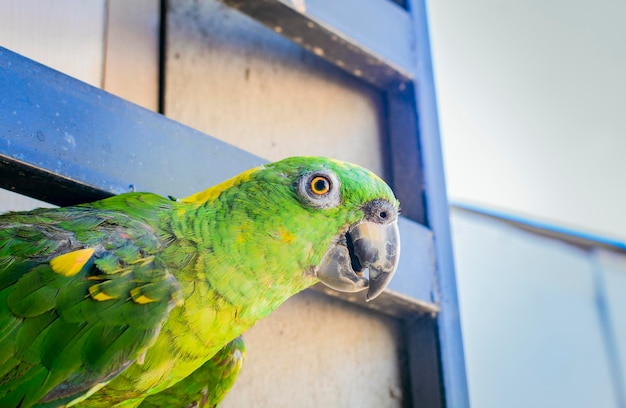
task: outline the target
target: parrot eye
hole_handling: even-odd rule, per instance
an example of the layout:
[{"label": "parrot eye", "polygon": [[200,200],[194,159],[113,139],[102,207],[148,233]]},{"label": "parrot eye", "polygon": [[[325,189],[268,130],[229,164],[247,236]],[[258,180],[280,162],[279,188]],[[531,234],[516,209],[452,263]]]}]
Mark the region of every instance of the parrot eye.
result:
[{"label": "parrot eye", "polygon": [[336,207],[340,202],[340,184],[335,174],[326,170],[322,170],[303,175],[298,181],[296,188],[300,197],[311,205],[316,208],[329,208]]},{"label": "parrot eye", "polygon": [[315,194],[320,195],[324,195],[330,191],[330,180],[323,176],[316,176],[311,180],[310,185],[310,190]]}]

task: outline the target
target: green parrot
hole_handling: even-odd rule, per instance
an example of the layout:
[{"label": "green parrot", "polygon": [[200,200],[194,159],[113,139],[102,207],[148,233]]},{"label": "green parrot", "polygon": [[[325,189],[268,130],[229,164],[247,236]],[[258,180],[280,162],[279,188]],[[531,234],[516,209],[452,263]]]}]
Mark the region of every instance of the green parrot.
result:
[{"label": "green parrot", "polygon": [[399,204],[389,187],[372,172],[352,164],[320,157],[295,157],[254,168],[206,190],[178,200],[149,193],[127,193],[79,206],[0,214],[0,407],[46,407],[69,406],[109,407],[166,406],[178,396],[179,406],[214,406],[232,384],[242,362],[244,351],[237,337],[293,295],[318,282],[345,293],[366,290],[367,301],[381,294],[397,268],[400,246],[397,223]]}]

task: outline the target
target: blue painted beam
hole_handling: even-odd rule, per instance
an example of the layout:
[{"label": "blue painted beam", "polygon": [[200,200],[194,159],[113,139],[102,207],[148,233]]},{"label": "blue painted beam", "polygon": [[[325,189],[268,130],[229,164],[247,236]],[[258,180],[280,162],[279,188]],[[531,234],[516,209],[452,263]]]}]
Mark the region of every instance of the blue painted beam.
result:
[{"label": "blue painted beam", "polygon": [[[182,196],[204,189],[244,170],[265,162],[260,158],[185,126],[20,56],[0,47],[0,168],[2,172],[0,187],[19,192],[59,205],[67,205],[132,190],[153,192],[165,195]],[[54,188],[47,186],[54,179]]]},{"label": "blue painted beam", "polygon": [[426,211],[427,223],[434,233],[437,270],[437,283],[438,287],[436,303],[440,306],[440,312],[437,317],[441,369],[445,406],[459,408],[469,407],[469,400],[456,280],[450,229],[449,213],[444,172],[436,95],[431,56],[426,0],[410,0],[409,5],[415,31],[413,36],[416,40],[416,76],[414,89],[417,113],[416,111],[425,184]]},{"label": "blue painted beam", "polygon": [[453,202],[450,207],[458,210],[473,213],[482,216],[499,220],[515,226],[521,229],[526,230],[544,236],[560,240],[591,250],[597,247],[615,250],[622,252],[626,252],[626,242],[571,228],[518,215],[471,204],[458,202]]},{"label": "blue painted beam", "polygon": [[220,0],[272,29],[277,33],[290,39],[316,55],[345,71],[381,89],[403,89],[413,78],[414,62],[411,19],[406,10],[388,0],[308,0],[304,1],[292,0]]}]

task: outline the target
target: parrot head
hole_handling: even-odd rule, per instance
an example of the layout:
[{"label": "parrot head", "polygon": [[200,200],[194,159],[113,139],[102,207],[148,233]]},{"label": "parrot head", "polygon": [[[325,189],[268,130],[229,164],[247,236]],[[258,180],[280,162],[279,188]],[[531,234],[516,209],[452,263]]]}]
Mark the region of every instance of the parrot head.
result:
[{"label": "parrot head", "polygon": [[[397,225],[399,205],[391,190],[384,181],[366,169],[351,164],[328,160],[324,165],[319,164],[304,166],[296,177],[294,189],[298,198],[304,206],[310,206],[320,211],[337,208],[337,220],[343,222],[320,261],[314,268],[314,274],[324,285],[342,292],[355,292],[367,289],[366,300],[374,299],[386,288],[396,270],[399,258],[400,246],[399,230]],[[367,269],[369,278],[363,274]]]},{"label": "parrot head", "polygon": [[[399,204],[389,186],[372,172],[356,165],[332,159],[319,157],[293,157],[249,170],[208,190],[183,199],[186,202],[224,202],[232,214],[245,214],[225,221],[237,232],[232,240],[241,248],[244,242],[262,249],[265,264],[284,265],[286,270],[302,271],[305,288],[318,281],[331,288],[343,292],[367,291],[366,299],[370,301],[382,293],[396,271],[400,250],[400,242],[398,226]],[[245,253],[255,250],[249,247]]]}]

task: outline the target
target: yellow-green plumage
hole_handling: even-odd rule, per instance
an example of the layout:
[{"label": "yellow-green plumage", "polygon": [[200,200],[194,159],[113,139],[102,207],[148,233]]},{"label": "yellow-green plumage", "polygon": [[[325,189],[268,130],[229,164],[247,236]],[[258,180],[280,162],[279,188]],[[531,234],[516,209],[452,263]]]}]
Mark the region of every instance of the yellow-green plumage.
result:
[{"label": "yellow-green plumage", "polygon": [[[131,193],[80,206],[0,215],[0,406],[31,406],[38,403],[50,406],[71,403],[76,406],[137,406],[151,393],[158,403],[159,393],[192,374],[230,342],[293,295],[317,282],[316,269],[331,246],[340,241],[345,251],[346,230],[366,219],[382,225],[396,221],[398,205],[388,185],[365,169],[337,161],[320,158],[292,158],[248,171],[208,190],[178,201],[147,193]],[[321,195],[313,180],[316,175],[326,178],[330,188]]]},{"label": "yellow-green plumage", "polygon": [[206,408],[213,408],[219,403],[230,389],[242,367],[246,351],[243,339],[239,337],[230,342],[209,360],[191,374],[171,387],[159,393],[148,396],[141,404],[139,408],[183,407]]}]

